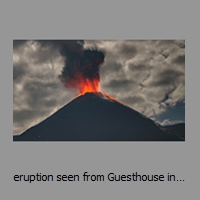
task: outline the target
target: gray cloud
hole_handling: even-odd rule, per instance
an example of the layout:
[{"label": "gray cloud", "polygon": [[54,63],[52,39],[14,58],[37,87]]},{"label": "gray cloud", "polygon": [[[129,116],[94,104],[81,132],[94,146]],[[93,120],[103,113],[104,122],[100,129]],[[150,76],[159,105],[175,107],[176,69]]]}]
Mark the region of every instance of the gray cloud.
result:
[{"label": "gray cloud", "polygon": [[14,83],[16,81],[20,81],[21,78],[26,74],[27,70],[27,63],[23,62],[20,62],[13,65],[13,79]]},{"label": "gray cloud", "polygon": [[140,95],[134,95],[136,96],[131,96],[124,98],[119,99],[124,103],[130,105],[139,103],[140,104],[144,102],[145,101],[144,97],[143,97]]},{"label": "gray cloud", "polygon": [[20,47],[26,43],[26,40],[13,40],[13,49],[15,49],[19,47]]},{"label": "gray cloud", "polygon": [[156,75],[157,77],[158,78],[151,80],[153,81],[149,83],[150,88],[151,87],[160,87],[164,86],[175,85],[178,80],[179,82],[179,77],[183,76],[184,78],[184,73],[181,71],[177,71],[173,69],[166,69],[160,72]]},{"label": "gray cloud", "polygon": [[119,56],[126,59],[130,59],[134,57],[137,53],[137,50],[134,45],[129,44],[131,43],[126,42],[124,43],[118,44],[118,43],[113,47],[119,50]]},{"label": "gray cloud", "polygon": [[108,87],[112,89],[113,90],[124,90],[124,89],[126,90],[130,88],[134,83],[134,81],[132,80],[109,80],[111,81],[107,84],[103,86],[106,87]]},{"label": "gray cloud", "polygon": [[184,65],[185,63],[185,55],[180,55],[173,60],[175,64],[177,64]]}]

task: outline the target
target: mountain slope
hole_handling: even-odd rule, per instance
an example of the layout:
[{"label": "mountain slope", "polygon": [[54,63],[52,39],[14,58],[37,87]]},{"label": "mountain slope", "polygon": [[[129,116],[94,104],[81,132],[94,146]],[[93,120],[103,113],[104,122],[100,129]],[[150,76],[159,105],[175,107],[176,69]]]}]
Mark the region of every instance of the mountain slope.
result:
[{"label": "mountain slope", "polygon": [[184,141],[185,139],[185,123],[179,123],[181,124],[177,124],[164,126],[164,128],[172,132],[172,133],[176,133],[177,134],[182,138],[183,138]]},{"label": "mountain slope", "polygon": [[151,120],[142,115],[136,111],[102,93],[86,93],[86,94],[78,97],[66,105],[58,111],[39,124],[29,129],[19,136],[14,136],[14,141],[179,141],[182,139],[174,134],[164,131]]}]

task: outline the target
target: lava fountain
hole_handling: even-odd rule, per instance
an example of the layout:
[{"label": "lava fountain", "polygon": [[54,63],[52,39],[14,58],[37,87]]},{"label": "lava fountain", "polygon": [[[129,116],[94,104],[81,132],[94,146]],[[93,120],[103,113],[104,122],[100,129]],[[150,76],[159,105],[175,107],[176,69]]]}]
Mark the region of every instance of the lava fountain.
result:
[{"label": "lava fountain", "polygon": [[66,88],[73,88],[78,89],[79,93],[79,95],[83,95],[87,92],[99,92],[99,84],[100,78],[99,73],[99,69],[101,65],[104,61],[104,53],[98,50],[84,49],[83,44],[85,43],[82,41],[78,41],[70,40],[66,42],[65,42],[60,51],[61,55],[63,56],[65,65],[64,66],[61,74],[59,77],[60,79],[63,83]]},{"label": "lava fountain", "polygon": [[85,79],[81,81],[79,88],[79,95],[82,95],[88,92],[99,92],[99,80],[97,79],[95,79],[92,81],[88,79]]}]

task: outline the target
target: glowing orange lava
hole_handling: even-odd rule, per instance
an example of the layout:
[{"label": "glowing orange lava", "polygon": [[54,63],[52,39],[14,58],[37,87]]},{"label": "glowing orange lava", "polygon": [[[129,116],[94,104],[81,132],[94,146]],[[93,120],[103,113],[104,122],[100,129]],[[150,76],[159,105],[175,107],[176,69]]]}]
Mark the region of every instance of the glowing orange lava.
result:
[{"label": "glowing orange lava", "polygon": [[99,80],[97,79],[95,79],[92,81],[88,79],[87,79],[80,80],[81,84],[80,82],[79,91],[80,91],[79,96],[84,94],[88,92],[99,92]]},{"label": "glowing orange lava", "polygon": [[111,96],[103,92],[100,92],[99,89],[99,80],[100,82],[99,78],[93,79],[92,81],[88,79],[83,79],[80,75],[79,82],[79,94],[78,96],[84,95],[86,93],[97,93],[101,96],[103,97],[103,96],[108,98],[109,99],[113,101],[115,101],[126,106],[125,104]]}]

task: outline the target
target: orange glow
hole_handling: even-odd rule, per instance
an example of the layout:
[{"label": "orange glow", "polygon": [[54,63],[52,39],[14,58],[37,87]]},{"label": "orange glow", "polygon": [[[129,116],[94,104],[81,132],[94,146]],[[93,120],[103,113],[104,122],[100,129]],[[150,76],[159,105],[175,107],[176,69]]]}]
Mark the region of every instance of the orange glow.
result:
[{"label": "orange glow", "polygon": [[119,101],[117,100],[113,97],[105,93],[103,93],[103,95],[110,99],[114,101]]},{"label": "orange glow", "polygon": [[84,95],[86,93],[97,93],[101,96],[107,97],[109,99],[113,101],[115,101],[126,106],[126,105],[119,101],[113,97],[103,92],[100,92],[99,89],[99,80],[100,82],[99,78],[98,78],[91,80],[87,79],[87,78],[85,79],[80,76],[79,77],[79,87],[78,85],[79,89],[79,93],[78,96]]},{"label": "orange glow", "polygon": [[92,81],[88,79],[83,79],[78,81],[80,81],[79,92],[80,90],[79,96],[84,94],[88,92],[99,92],[99,87],[98,89],[99,83],[99,79],[95,79]]}]

